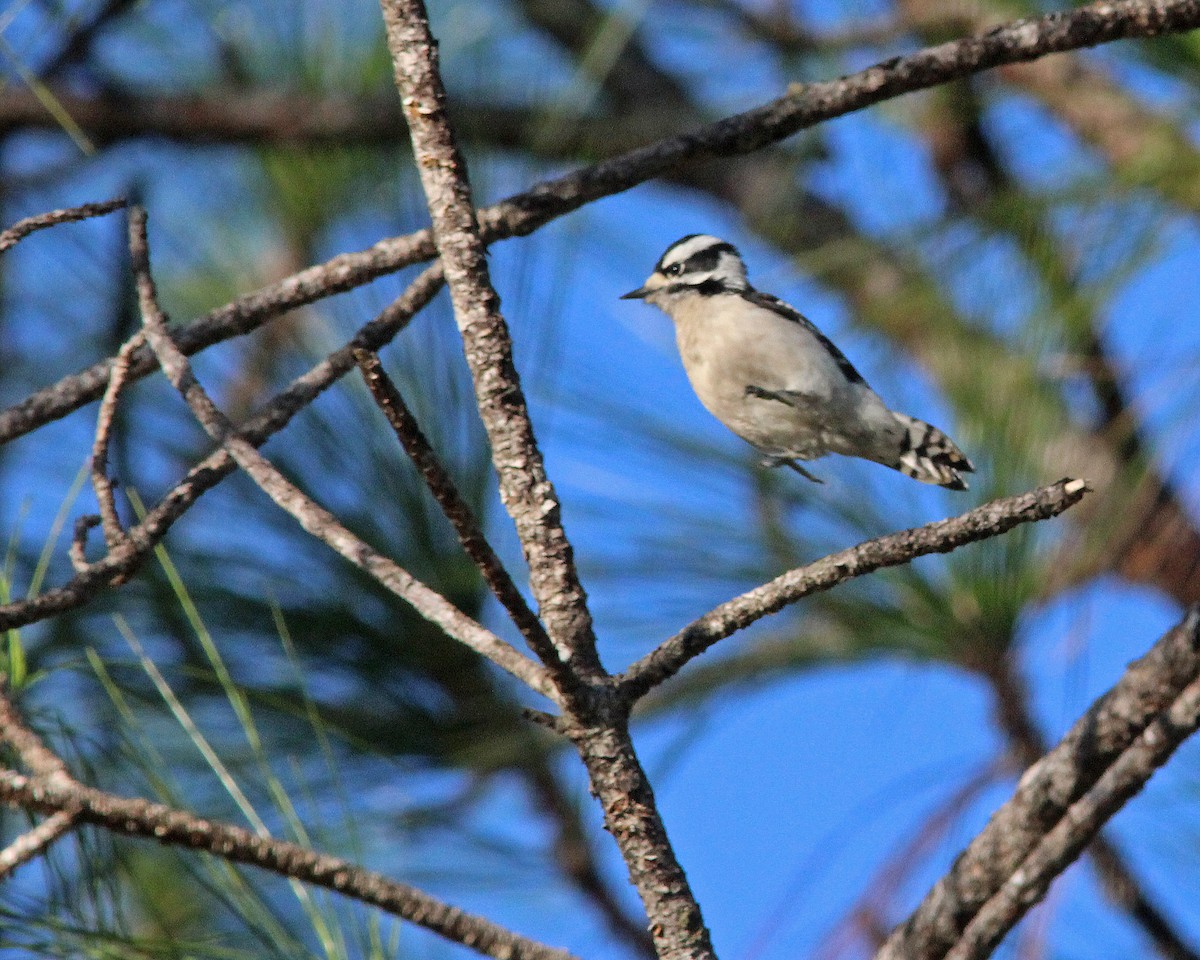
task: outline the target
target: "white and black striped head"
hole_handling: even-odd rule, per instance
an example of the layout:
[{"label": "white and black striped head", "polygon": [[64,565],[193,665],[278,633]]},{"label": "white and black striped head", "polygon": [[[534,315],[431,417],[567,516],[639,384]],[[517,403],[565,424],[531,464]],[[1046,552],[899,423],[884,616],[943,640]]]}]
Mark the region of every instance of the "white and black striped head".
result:
[{"label": "white and black striped head", "polygon": [[621,299],[644,299],[664,309],[676,298],[690,296],[710,296],[723,293],[744,291],[749,288],[745,266],[736,248],[731,244],[715,236],[704,234],[692,234],[681,238],[667,248],[650,276],[642,286],[623,295]]}]

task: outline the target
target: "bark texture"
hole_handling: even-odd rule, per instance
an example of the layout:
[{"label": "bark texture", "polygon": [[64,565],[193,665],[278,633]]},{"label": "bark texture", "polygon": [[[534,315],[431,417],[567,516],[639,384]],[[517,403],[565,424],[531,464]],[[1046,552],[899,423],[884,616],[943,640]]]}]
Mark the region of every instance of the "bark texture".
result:
[{"label": "bark texture", "polygon": [[1116,686],[1093,704],[1055,748],[1024,774],[1013,797],[997,812],[905,923],[893,931],[876,960],[939,960],[957,949],[960,956],[983,956],[1045,891],[1051,879],[1081,851],[1108,817],[1138,790],[1169,754],[1200,722],[1200,611],[1195,609],[1128,669]]}]

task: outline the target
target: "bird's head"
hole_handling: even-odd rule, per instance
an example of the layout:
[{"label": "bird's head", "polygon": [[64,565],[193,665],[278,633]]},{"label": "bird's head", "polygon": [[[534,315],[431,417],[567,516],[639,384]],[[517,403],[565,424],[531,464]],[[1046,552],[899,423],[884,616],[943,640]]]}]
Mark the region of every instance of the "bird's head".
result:
[{"label": "bird's head", "polygon": [[709,296],[721,293],[745,290],[748,286],[745,266],[736,248],[731,244],[717,237],[705,234],[691,234],[678,240],[667,248],[643,286],[624,294],[621,299],[643,299],[665,309],[678,298],[692,296]]}]

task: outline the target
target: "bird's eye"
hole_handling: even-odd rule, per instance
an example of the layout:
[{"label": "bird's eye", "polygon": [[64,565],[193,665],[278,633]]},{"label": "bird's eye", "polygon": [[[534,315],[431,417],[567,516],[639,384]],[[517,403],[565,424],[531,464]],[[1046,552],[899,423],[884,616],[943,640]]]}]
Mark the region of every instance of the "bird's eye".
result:
[{"label": "bird's eye", "polygon": [[678,276],[682,271],[682,264],[676,263],[665,268],[663,272],[668,276]]}]

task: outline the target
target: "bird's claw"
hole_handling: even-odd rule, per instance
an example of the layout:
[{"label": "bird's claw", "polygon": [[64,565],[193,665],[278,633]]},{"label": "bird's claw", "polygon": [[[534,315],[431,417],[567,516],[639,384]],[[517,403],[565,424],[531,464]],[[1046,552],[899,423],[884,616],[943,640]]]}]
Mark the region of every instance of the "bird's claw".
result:
[{"label": "bird's claw", "polygon": [[766,456],[761,461],[762,466],[768,468],[774,468],[782,466],[786,466],[812,482],[819,484],[824,484],[823,480],[805,469],[796,462],[796,460],[784,457],[778,457]]}]

